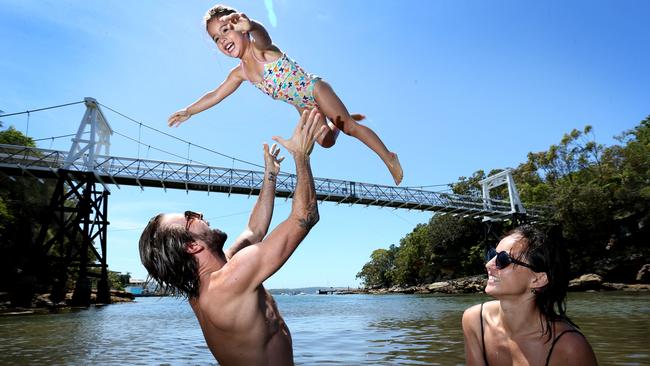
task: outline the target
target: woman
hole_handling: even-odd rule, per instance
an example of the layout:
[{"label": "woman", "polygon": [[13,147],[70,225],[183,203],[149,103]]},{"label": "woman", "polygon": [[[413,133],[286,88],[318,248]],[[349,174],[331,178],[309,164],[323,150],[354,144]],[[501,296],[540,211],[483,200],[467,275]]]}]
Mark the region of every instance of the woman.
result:
[{"label": "woman", "polygon": [[467,365],[597,365],[596,357],[588,342],[566,315],[565,301],[568,284],[568,267],[566,259],[556,244],[552,242],[540,231],[527,224],[515,229],[502,239],[496,249],[491,249],[487,265],[488,280],[485,291],[497,300],[469,307],[463,314],[462,323],[464,334]]}]

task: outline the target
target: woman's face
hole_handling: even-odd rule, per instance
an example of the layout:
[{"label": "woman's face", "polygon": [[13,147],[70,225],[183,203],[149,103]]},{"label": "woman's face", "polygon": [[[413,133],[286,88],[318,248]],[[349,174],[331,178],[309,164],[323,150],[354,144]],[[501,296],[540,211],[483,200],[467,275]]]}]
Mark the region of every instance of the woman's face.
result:
[{"label": "woman's face", "polygon": [[[518,296],[526,294],[530,294],[533,279],[536,277],[534,272],[530,269],[526,267],[512,263],[499,270],[496,265],[496,256],[486,264],[488,279],[485,292],[490,295],[499,298],[505,296]],[[519,259],[527,244],[520,234],[512,234],[502,239],[499,243],[496,249],[497,253],[504,251],[511,257]],[[521,258],[522,262],[526,262],[526,258]]]}]

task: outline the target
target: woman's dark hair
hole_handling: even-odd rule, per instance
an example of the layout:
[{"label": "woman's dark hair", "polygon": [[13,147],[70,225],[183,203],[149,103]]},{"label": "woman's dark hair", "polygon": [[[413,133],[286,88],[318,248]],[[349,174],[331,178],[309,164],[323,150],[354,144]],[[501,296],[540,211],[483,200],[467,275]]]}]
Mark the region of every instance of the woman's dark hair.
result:
[{"label": "woman's dark hair", "polygon": [[552,334],[552,322],[560,320],[564,320],[575,326],[566,315],[566,298],[569,281],[569,268],[568,257],[564,248],[558,240],[551,239],[551,237],[539,229],[531,225],[522,225],[508,232],[506,236],[518,234],[527,244],[520,255],[520,260],[525,260],[540,271],[547,274],[548,284],[535,290],[536,295],[535,302],[543,316],[540,320],[545,333],[551,340]]},{"label": "woman's dark hair", "polygon": [[141,261],[150,275],[159,285],[164,292],[191,298],[198,296],[199,285],[198,276],[198,266],[194,257],[186,251],[186,244],[193,241],[191,234],[181,225],[160,225],[163,214],[159,214],[151,219],[141,235],[139,242],[139,248]]}]

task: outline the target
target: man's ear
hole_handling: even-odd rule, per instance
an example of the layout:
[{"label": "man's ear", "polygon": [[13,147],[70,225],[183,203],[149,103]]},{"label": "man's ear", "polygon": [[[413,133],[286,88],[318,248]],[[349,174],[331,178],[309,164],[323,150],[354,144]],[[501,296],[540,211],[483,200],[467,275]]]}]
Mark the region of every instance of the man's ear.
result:
[{"label": "man's ear", "polygon": [[185,247],[186,252],[190,254],[196,254],[203,250],[204,248],[196,242],[189,242],[191,243],[187,243]]}]

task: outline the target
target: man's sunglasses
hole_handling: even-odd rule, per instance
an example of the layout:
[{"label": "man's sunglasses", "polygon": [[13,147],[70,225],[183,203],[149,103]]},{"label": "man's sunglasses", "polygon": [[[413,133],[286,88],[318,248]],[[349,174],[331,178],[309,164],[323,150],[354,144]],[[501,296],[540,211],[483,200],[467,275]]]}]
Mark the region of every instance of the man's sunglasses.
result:
[{"label": "man's sunglasses", "polygon": [[489,248],[486,258],[486,260],[488,263],[491,259],[496,257],[495,262],[496,268],[500,270],[506,268],[512,263],[526,267],[530,269],[535,272],[542,272],[538,268],[530,264],[523,262],[511,257],[508,252],[505,251],[497,252],[495,248]]},{"label": "man's sunglasses", "polygon": [[191,211],[190,212],[189,210],[184,212],[184,215],[186,220],[186,224],[185,229],[189,231],[190,226],[193,220],[203,220],[203,215],[204,214]]}]

